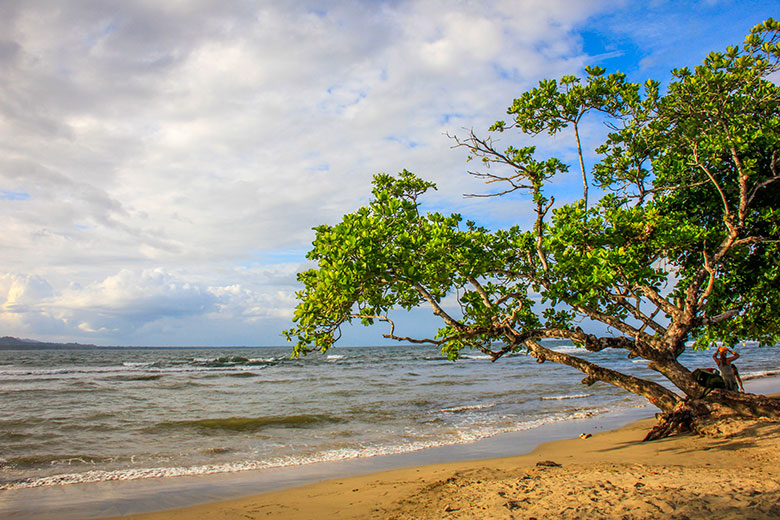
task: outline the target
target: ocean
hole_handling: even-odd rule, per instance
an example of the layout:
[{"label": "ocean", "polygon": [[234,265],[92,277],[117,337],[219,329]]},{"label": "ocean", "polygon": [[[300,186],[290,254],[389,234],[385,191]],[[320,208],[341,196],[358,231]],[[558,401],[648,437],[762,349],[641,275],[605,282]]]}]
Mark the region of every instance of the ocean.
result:
[{"label": "ocean", "polygon": [[[0,489],[7,490],[82,483],[237,472],[414,452],[427,448],[471,443],[496,436],[643,406],[648,417],[657,411],[643,399],[603,383],[583,387],[580,372],[548,362],[541,365],[527,355],[506,356],[493,364],[487,356],[475,352],[451,363],[434,347],[395,346],[391,347],[337,347],[328,352],[290,360],[290,348],[57,350],[0,351]],[[745,380],[780,374],[777,348],[740,347],[742,357],[737,363]],[[621,351],[602,351],[587,358],[634,375],[658,379],[645,363],[627,359]],[[687,352],[681,359],[690,368],[714,366],[710,352]],[[573,352],[575,346],[558,342],[553,348]]]}]

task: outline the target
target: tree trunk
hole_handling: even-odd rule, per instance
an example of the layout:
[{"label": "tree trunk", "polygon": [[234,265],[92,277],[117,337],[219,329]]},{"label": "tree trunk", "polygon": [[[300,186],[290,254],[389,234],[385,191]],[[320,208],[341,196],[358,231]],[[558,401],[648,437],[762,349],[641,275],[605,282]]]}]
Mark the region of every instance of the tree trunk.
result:
[{"label": "tree trunk", "polygon": [[693,378],[691,371],[675,359],[673,358],[660,361],[651,361],[648,367],[659,372],[664,376],[687,396],[690,398],[696,398],[701,397],[705,390]]},{"label": "tree trunk", "polygon": [[582,383],[590,385],[599,380],[621,388],[637,395],[645,397],[654,405],[665,412],[670,412],[675,409],[682,400],[680,396],[656,383],[625,374],[603,367],[594,364],[575,356],[559,352],[543,347],[535,341],[529,340],[524,343],[530,349],[530,354],[540,362],[548,360],[575,368],[587,375]]},{"label": "tree trunk", "polygon": [[653,440],[684,432],[693,432],[701,435],[718,436],[734,434],[757,419],[780,421],[780,399],[757,395],[721,390],[713,390],[709,392],[693,380],[690,371],[675,360],[664,360],[653,366],[688,395],[686,399],[656,383],[625,374],[593,364],[578,357],[548,349],[533,340],[526,340],[525,344],[534,358],[540,363],[548,360],[575,368],[586,374],[583,384],[592,384],[600,380],[646,398],[664,412],[658,415],[658,424],[648,432],[644,440]]}]

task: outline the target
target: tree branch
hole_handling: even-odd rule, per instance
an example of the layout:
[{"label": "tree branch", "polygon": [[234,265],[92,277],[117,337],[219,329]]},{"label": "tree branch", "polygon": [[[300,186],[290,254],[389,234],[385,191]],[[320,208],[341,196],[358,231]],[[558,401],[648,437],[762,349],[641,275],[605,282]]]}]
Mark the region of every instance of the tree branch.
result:
[{"label": "tree branch", "polygon": [[550,198],[549,202],[546,206],[542,206],[541,197],[537,198],[537,220],[536,224],[537,234],[536,245],[537,255],[541,262],[543,267],[543,271],[548,272],[549,268],[546,256],[543,247],[543,237],[544,227],[543,222],[547,213],[554,203],[554,197]]},{"label": "tree branch", "polygon": [[412,284],[415,289],[430,305],[434,311],[434,315],[440,316],[450,326],[460,331],[465,329],[465,326],[460,322],[451,317],[435,300],[430,293],[417,282],[412,282]]},{"label": "tree branch", "polygon": [[350,317],[360,319],[371,319],[385,322],[390,324],[391,329],[389,333],[381,334],[386,338],[401,341],[405,341],[417,344],[427,344],[440,345],[454,338],[448,338],[440,340],[428,339],[419,339],[402,336],[396,336],[394,332],[395,328],[395,324],[387,315],[372,315],[352,314]]},{"label": "tree branch", "polygon": [[470,276],[466,278],[468,282],[472,284],[477,292],[481,297],[484,303],[487,308],[492,309],[494,305],[490,301],[489,297],[481,284],[473,277]]},{"label": "tree branch", "polygon": [[637,288],[643,295],[666,314],[671,317],[675,317],[681,313],[681,309],[671,303],[667,300],[651,287],[643,285],[638,285]]},{"label": "tree branch", "polygon": [[749,206],[760,189],[765,187],[776,181],[780,180],[776,167],[777,159],[777,151],[773,151],[772,158],[770,166],[773,176],[760,182],[757,182],[750,191],[747,197],[747,203]]},{"label": "tree branch", "polygon": [[631,303],[628,301],[629,294],[616,294],[608,293],[608,296],[620,306],[626,310],[636,319],[643,323],[643,327],[647,326],[654,330],[653,331],[661,333],[665,331],[665,328],[653,320],[652,317],[648,316],[640,310],[639,306]]},{"label": "tree branch", "polygon": [[699,326],[714,325],[732,318],[739,314],[739,309],[731,309],[713,317],[708,317],[704,316],[697,320],[696,325]]},{"label": "tree branch", "polygon": [[692,150],[694,158],[694,165],[700,168],[704,172],[718,192],[721,198],[725,213],[724,220],[727,226],[732,227],[730,215],[731,215],[728,202],[722,188],[706,166],[701,163],[698,152],[698,143],[692,143]]},{"label": "tree branch", "polygon": [[[581,172],[583,185],[583,194],[584,208],[587,212],[588,204],[588,188],[587,177],[584,164],[581,142],[579,132],[579,117],[572,121],[574,130],[578,154],[579,164]],[[582,111],[580,115],[582,115]]]}]

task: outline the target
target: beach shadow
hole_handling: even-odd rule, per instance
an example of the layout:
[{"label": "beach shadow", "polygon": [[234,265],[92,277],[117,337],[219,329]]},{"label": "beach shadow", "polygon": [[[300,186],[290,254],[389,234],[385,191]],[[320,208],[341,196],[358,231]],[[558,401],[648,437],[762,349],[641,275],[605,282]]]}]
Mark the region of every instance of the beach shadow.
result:
[{"label": "beach shadow", "polygon": [[[617,442],[608,447],[593,451],[597,453],[608,453],[617,452],[634,447],[638,448],[648,446],[648,442],[641,440],[633,440],[631,441]],[[650,441],[655,448],[660,445],[672,443],[677,444],[681,437],[693,437],[693,434],[684,434],[672,437]],[[673,450],[673,447],[664,451]]]},{"label": "beach shadow", "polygon": [[761,441],[767,438],[777,438],[780,434],[780,423],[768,422],[761,421],[754,424],[748,425],[736,432],[723,437],[706,437],[704,438],[708,445],[678,451],[681,453],[686,453],[696,451],[718,451],[754,448],[759,447],[762,443]]},{"label": "beach shadow", "polygon": [[[682,454],[695,452],[732,450],[754,448],[760,446],[762,439],[780,436],[780,423],[772,422],[758,421],[752,424],[746,425],[735,432],[722,437],[701,437],[692,433],[681,434],[648,442],[658,451],[664,453],[678,453]],[[640,440],[634,440],[615,443],[611,446],[596,450],[595,453],[616,453],[633,448],[639,448],[647,446],[647,442]],[[695,446],[681,446],[680,439],[693,439],[700,439],[705,445],[699,443]]]}]

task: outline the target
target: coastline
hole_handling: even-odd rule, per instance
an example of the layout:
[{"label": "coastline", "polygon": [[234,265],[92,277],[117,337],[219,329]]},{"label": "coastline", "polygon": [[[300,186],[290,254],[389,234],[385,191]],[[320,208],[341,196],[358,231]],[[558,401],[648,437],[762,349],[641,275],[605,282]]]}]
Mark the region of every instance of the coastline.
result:
[{"label": "coastline", "polygon": [[[777,482],[777,476],[767,479],[775,468],[780,468],[780,458],[751,468],[742,464],[756,453],[763,457],[765,452],[780,453],[780,431],[769,424],[757,424],[755,431],[728,441],[685,436],[648,443],[640,442],[654,420],[645,418],[654,412],[652,406],[551,425],[522,432],[501,435],[475,443],[434,448],[403,454],[284,468],[272,471],[252,471],[196,477],[182,477],[60,486],[4,492],[0,518],[106,518],[119,516],[141,520],[164,520],[244,516],[250,518],[280,517],[293,519],[314,518],[460,518],[455,508],[465,511],[463,500],[452,495],[452,503],[437,509],[443,488],[460,481],[468,490],[480,486],[476,482],[516,480],[518,472],[546,472],[545,479],[555,474],[560,482],[581,481],[584,475],[607,474],[612,484],[629,467],[628,478],[637,478],[635,465],[662,468],[654,474],[669,473],[669,468],[688,467],[694,472],[721,467],[730,471],[741,466],[745,476],[752,470],[755,482]],[[772,393],[780,390],[780,377],[750,380],[748,390],[757,393]],[[560,463],[564,467],[536,469],[536,462],[550,459]],[[761,489],[759,493],[779,499],[772,489]],[[402,508],[422,506],[406,517]],[[515,511],[506,499],[501,513]],[[724,456],[734,450],[744,451],[737,458]],[[580,432],[594,433],[588,440],[578,438]],[[697,481],[712,483],[712,478],[697,477]],[[469,475],[490,475],[472,479]],[[732,479],[743,475],[738,471]],[[472,497],[466,501],[480,502]]]},{"label": "coastline", "polygon": [[669,518],[773,519],[780,517],[780,424],[758,421],[733,437],[716,439],[685,435],[645,443],[640,440],[655,420],[645,419],[589,437],[544,443],[530,453],[518,456],[413,467],[354,477],[334,479],[290,489],[166,511],[120,517],[127,520],[181,520],[246,518],[250,519],[283,518],[288,520],[363,519],[403,520],[489,518],[493,519],[645,518],[663,516]]},{"label": "coastline", "polygon": [[0,519],[88,520],[168,510],[201,504],[239,499],[260,493],[278,492],[336,478],[357,477],[419,466],[474,461],[528,453],[544,442],[570,439],[584,432],[607,431],[651,415],[655,409],[649,405],[596,415],[588,418],[549,423],[532,429],[501,434],[474,442],[441,446],[398,454],[384,455],[266,469],[190,476],[155,478],[24,488],[0,491]]}]

